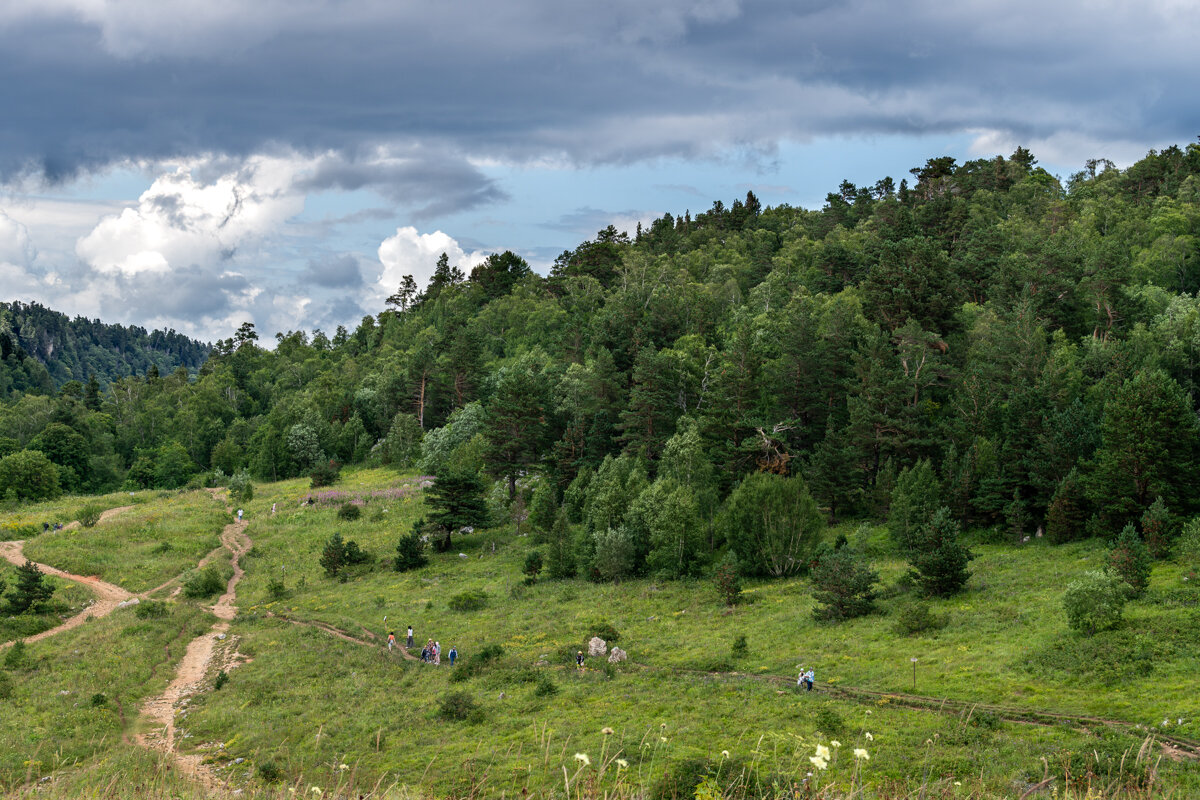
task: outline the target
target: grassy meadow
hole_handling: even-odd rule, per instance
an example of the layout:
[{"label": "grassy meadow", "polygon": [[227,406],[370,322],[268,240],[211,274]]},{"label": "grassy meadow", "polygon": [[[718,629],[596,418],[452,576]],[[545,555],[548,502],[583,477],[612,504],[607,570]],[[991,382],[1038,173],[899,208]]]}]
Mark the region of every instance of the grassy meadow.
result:
[{"label": "grassy meadow", "polygon": [[[710,581],[592,584],[581,580],[523,583],[522,564],[535,542],[508,526],[454,538],[453,548],[412,573],[390,571],[397,538],[424,512],[416,476],[360,469],[320,495],[301,480],[259,486],[245,509],[253,550],[241,561],[247,575],[238,588],[239,614],[231,629],[249,662],[231,671],[223,688],[195,695],[179,724],[183,751],[201,753],[233,786],[274,796],[378,789],[380,796],[640,796],[693,796],[694,777],[710,766],[721,786],[740,776],[749,797],[794,787],[821,797],[1019,797],[1050,775],[1061,797],[1095,788],[1105,797],[1200,796],[1200,766],[1143,743],[1153,731],[1200,741],[1200,673],[1197,651],[1199,593],[1178,564],[1157,564],[1147,596],[1129,605],[1122,628],[1086,639],[1067,630],[1060,603],[1066,583],[1104,558],[1102,544],[974,544],[973,576],[965,593],[931,605],[947,624],[931,634],[908,636],[897,631],[897,609],[911,599],[900,582],[906,566],[889,554],[882,528],[843,529],[852,542],[870,552],[885,586],[879,614],[837,625],[814,622],[809,582],[799,579],[747,583],[742,604],[726,609]],[[133,723],[135,699],[160,691],[183,644],[206,625],[204,612],[180,598],[164,619],[137,620],[129,609],[27,648],[38,668],[7,671],[13,690],[5,708],[44,722],[27,735],[19,723],[0,722],[0,783],[14,790],[32,776],[54,774],[53,792],[99,787],[121,769],[150,796],[176,796],[175,776],[160,761],[120,740]],[[152,498],[97,528],[37,536],[26,549],[38,560],[142,591],[186,570],[216,544],[225,502],[195,491]],[[429,637],[459,651],[458,667],[420,665],[381,645],[390,629],[401,639],[410,623],[419,644]],[[326,578],[317,559],[334,531],[371,553],[375,563],[352,569],[344,580]],[[614,667],[593,658],[578,672],[572,656],[602,625],[616,630],[630,660]],[[855,689],[966,701],[921,711],[900,698],[856,695]],[[1057,724],[1027,724],[1018,712],[1094,717],[1123,724],[1065,719]],[[797,693],[794,679],[801,664],[815,668],[818,692]],[[464,592],[483,593],[482,608],[452,611],[451,599]],[[355,644],[295,622],[321,622],[374,645]],[[355,497],[363,503],[359,520],[339,519],[338,503]],[[832,748],[826,770],[809,762],[818,745]],[[82,708],[98,690],[109,705]],[[52,721],[69,707],[70,724]],[[112,712],[119,693],[126,717]]]}]

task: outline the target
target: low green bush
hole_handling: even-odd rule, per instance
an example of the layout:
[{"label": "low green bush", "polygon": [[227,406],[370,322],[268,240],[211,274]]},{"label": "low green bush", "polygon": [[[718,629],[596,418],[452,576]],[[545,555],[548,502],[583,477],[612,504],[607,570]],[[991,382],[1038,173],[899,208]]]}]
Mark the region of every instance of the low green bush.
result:
[{"label": "low green bush", "polygon": [[146,619],[161,618],[167,616],[169,612],[168,606],[165,602],[152,600],[143,600],[134,607],[135,616],[139,619]]},{"label": "low green bush", "polygon": [[452,596],[448,603],[450,610],[461,612],[467,612],[479,610],[487,607],[489,600],[488,594],[482,590],[468,590]]},{"label": "low green bush", "polygon": [[183,583],[183,592],[186,597],[193,599],[207,598],[220,593],[224,590],[226,584],[216,566],[211,564],[200,570],[193,571]]},{"label": "low green bush", "polygon": [[483,719],[483,710],[473,696],[466,692],[459,691],[443,696],[439,701],[439,716],[444,720],[460,722],[464,721],[477,722]]},{"label": "low green bush", "polygon": [[895,628],[897,632],[903,635],[912,635],[939,630],[945,627],[948,621],[945,616],[935,614],[928,603],[917,601],[902,605],[898,611]]},{"label": "low green bush", "polygon": [[337,514],[338,518],[343,520],[350,521],[358,520],[362,516],[362,511],[360,506],[352,502],[345,502],[339,508]]},{"label": "low green bush", "polygon": [[102,513],[102,509],[95,505],[85,505],[79,512],[79,521],[82,526],[86,528],[94,527],[98,522]]}]

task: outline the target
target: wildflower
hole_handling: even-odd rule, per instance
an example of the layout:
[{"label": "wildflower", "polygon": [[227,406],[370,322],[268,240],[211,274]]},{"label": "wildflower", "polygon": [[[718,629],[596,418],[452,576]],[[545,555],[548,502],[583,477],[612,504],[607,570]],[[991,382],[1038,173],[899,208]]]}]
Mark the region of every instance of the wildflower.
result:
[{"label": "wildflower", "polygon": [[573,756],[575,760],[581,762],[581,765],[586,767],[590,765],[590,759],[586,753],[577,753]]},{"label": "wildflower", "polygon": [[861,760],[869,760],[869,754],[867,750],[862,748],[856,748],[853,753],[855,758]]},{"label": "wildflower", "polygon": [[730,754],[728,750],[723,750],[722,749],[721,754],[723,758],[729,758]]},{"label": "wildflower", "polygon": [[873,737],[871,733],[870,732],[866,732],[865,734],[865,738],[869,741],[873,741]]},{"label": "wildflower", "polygon": [[344,771],[348,769],[349,768],[347,764],[343,763],[342,762],[339,766],[339,770]]},{"label": "wildflower", "polygon": [[872,710],[868,709],[867,709],[865,713],[869,715],[870,714],[872,713]]},{"label": "wildflower", "polygon": [[839,748],[841,745],[840,741],[835,740],[831,740],[829,745],[835,748]]},{"label": "wildflower", "polygon": [[668,725],[664,722],[660,723],[660,729],[665,729],[667,726]]},{"label": "wildflower", "polygon": [[962,786],[961,781],[954,781],[953,784],[955,786]]},{"label": "wildflower", "polygon": [[809,761],[819,770],[825,770],[829,762],[827,760],[818,756],[810,756]]},{"label": "wildflower", "polygon": [[668,739],[664,736],[660,736],[660,742],[664,743],[668,743]]},{"label": "wildflower", "polygon": [[628,768],[629,763],[627,760],[618,758],[620,759],[616,759],[616,763],[619,769],[623,769]]},{"label": "wildflower", "polygon": [[606,736],[614,734],[614,729],[607,726],[602,729],[601,733]]},{"label": "wildflower", "polygon": [[816,756],[824,760],[830,759],[831,755],[829,748],[823,745],[817,745],[816,750]]},{"label": "wildflower", "polygon": [[319,796],[323,794],[322,790],[317,786],[311,786],[311,792]]}]

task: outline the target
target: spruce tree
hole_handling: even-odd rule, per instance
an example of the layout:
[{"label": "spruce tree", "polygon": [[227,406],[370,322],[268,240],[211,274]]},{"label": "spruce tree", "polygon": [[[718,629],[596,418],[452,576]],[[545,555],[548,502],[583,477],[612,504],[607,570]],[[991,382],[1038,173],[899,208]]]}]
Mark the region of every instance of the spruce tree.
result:
[{"label": "spruce tree", "polygon": [[1056,489],[1047,512],[1045,533],[1051,542],[1058,544],[1082,538],[1085,534],[1087,516],[1083,485],[1076,469],[1072,468]]},{"label": "spruce tree", "polygon": [[437,543],[437,549],[443,552],[450,549],[452,534],[464,527],[484,526],[488,522],[489,516],[485,495],[485,485],[478,473],[445,468],[436,475],[433,486],[426,491],[426,504],[431,510],[429,520],[440,527],[445,537]]},{"label": "spruce tree", "polygon": [[1131,597],[1139,597],[1144,594],[1148,586],[1152,563],[1148,548],[1131,523],[1124,527],[1109,552],[1108,561],[1111,570],[1128,585]]},{"label": "spruce tree", "polygon": [[44,576],[36,564],[27,560],[24,565],[17,567],[17,581],[8,596],[9,609],[14,613],[20,614],[30,610],[35,610],[52,596],[54,589],[45,582]]},{"label": "spruce tree", "polygon": [[910,562],[912,569],[910,575],[927,595],[942,597],[952,596],[963,588],[971,575],[966,566],[975,557],[959,540],[959,525],[947,507],[943,506],[938,509],[930,520],[918,530]]}]

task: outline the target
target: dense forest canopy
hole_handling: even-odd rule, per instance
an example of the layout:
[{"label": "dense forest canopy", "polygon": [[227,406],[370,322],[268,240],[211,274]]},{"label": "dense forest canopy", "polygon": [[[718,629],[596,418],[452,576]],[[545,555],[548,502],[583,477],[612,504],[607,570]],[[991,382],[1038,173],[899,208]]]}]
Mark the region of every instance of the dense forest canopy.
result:
[{"label": "dense forest canopy", "polygon": [[[1057,539],[1115,534],[1160,499],[1174,518],[1197,512],[1197,388],[1200,372],[1200,145],[1149,153],[1125,171],[1097,160],[1062,184],[1026,152],[958,164],[952,158],[933,158],[897,184],[889,177],[863,188],[845,181],[820,210],[762,206],[753,193],[697,214],[665,215],[631,234],[610,227],[558,258],[545,278],[511,252],[496,254],[467,274],[443,257],[425,288],[406,278],[381,312],[349,330],[280,333],[273,349],[262,348],[250,323],[216,346],[193,381],[181,348],[179,369],[115,378],[99,393],[27,383],[0,407],[0,454],[41,451],[67,490],[179,485],[203,470],[248,471],[262,480],[305,474],[327,461],[384,463],[445,474],[483,473],[494,479],[505,502],[530,505],[530,519],[546,530],[574,526],[587,533],[557,542],[559,568],[607,578],[644,570],[690,575],[724,548],[762,574],[786,574],[800,564],[789,547],[809,547],[814,513],[830,518],[887,514],[899,488],[907,510],[929,489],[961,525],[1000,528],[1019,538],[1044,528]],[[782,516],[748,523],[749,509],[768,507]],[[0,494],[22,495],[0,470]]]},{"label": "dense forest canopy", "polygon": [[104,323],[82,317],[73,319],[35,303],[0,302],[0,400],[21,394],[49,394],[72,381],[86,383],[94,377],[102,388],[119,378],[144,373],[153,365],[161,372],[170,372],[181,365],[194,374],[207,357],[211,347],[170,330],[148,332],[140,327]]}]

